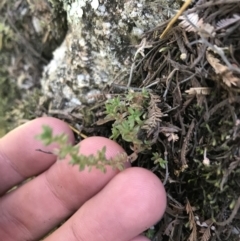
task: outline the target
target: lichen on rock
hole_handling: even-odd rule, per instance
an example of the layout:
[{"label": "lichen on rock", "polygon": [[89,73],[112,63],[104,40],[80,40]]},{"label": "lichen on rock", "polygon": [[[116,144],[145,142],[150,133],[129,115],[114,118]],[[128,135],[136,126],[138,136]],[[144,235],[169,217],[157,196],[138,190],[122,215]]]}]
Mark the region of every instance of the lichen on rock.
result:
[{"label": "lichen on rock", "polygon": [[63,43],[54,53],[54,58],[45,69],[42,80],[43,94],[53,99],[52,108],[59,108],[59,100],[64,98],[64,104],[62,108],[84,104],[92,101],[91,94],[99,94],[106,84],[110,84],[114,81],[121,82],[127,82],[127,78],[136,48],[135,47],[140,41],[142,33],[160,24],[169,13],[164,7],[169,7],[166,0],[159,1],[131,0],[127,1],[79,0],[72,1],[68,0],[61,0],[64,9],[67,13],[69,31]]}]

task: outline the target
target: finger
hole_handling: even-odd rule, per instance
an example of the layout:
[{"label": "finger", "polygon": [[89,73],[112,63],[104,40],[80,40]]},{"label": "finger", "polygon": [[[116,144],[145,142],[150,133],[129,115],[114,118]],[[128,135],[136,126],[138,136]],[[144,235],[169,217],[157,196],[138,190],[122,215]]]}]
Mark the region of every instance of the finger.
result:
[{"label": "finger", "polygon": [[62,226],[44,241],[63,241],[67,240],[76,241],[82,240],[93,241],[97,240],[100,241],[128,241],[135,238],[138,235],[158,221],[162,216],[166,207],[166,194],[163,186],[159,179],[152,173],[142,168],[129,168],[120,173],[113,178],[102,191],[87,202]]},{"label": "finger", "polygon": [[[73,213],[85,202],[103,188],[106,184],[118,171],[114,170],[108,166],[106,174],[93,168],[90,173],[87,169],[80,172],[78,167],[69,165],[69,159],[54,163],[48,170],[29,182],[14,191],[7,194],[0,201],[1,212],[0,219],[0,236],[3,240],[7,240],[11,239],[16,241],[25,240],[37,240]],[[123,150],[118,144],[108,139],[101,137],[93,137],[85,140],[80,143],[80,153],[86,155],[95,154],[100,149],[106,146],[106,157],[111,158]]]},{"label": "finger", "polygon": [[128,241],[151,241],[149,239],[142,235],[141,235],[139,236],[138,236]]},{"label": "finger", "polygon": [[56,160],[56,156],[43,153],[35,150],[38,149],[42,149],[46,151],[51,151],[59,145],[53,144],[45,147],[42,142],[36,139],[36,135],[40,134],[42,131],[42,126],[46,125],[50,126],[53,130],[53,134],[56,135],[62,133],[66,133],[69,139],[68,139],[70,143],[74,143],[74,137],[72,132],[66,123],[62,121],[55,118],[47,117],[39,118],[28,122],[12,131],[0,140],[0,195],[8,190],[15,185],[21,182],[25,179],[32,176],[36,175],[44,171],[50,167]]}]

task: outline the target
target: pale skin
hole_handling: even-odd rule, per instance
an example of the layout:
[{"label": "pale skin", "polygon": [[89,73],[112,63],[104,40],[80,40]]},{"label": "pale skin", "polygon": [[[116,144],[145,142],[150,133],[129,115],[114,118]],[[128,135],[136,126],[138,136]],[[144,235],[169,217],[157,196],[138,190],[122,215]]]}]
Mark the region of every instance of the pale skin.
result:
[{"label": "pale skin", "polygon": [[[86,170],[79,172],[78,167],[68,165],[69,159],[57,161],[55,156],[36,151],[36,148],[51,152],[58,145],[54,144],[46,147],[34,137],[41,133],[43,124],[53,128],[54,134],[67,133],[70,143],[74,144],[74,136],[67,124],[55,118],[43,117],[29,122],[12,131],[0,140],[0,236],[3,241],[22,241],[39,240],[55,227],[70,217],[65,223],[44,239],[46,241],[149,241],[141,233],[162,218],[166,207],[166,193],[160,180],[151,172],[142,168],[132,167],[127,163],[124,171],[120,172],[108,167],[105,174],[98,170],[94,169],[90,172]],[[106,138],[100,137],[91,137],[80,142],[80,153],[86,155],[94,154],[104,146],[106,146],[106,156],[110,158],[124,151],[118,144]],[[32,176],[36,177],[12,191],[7,193],[8,190]]]}]

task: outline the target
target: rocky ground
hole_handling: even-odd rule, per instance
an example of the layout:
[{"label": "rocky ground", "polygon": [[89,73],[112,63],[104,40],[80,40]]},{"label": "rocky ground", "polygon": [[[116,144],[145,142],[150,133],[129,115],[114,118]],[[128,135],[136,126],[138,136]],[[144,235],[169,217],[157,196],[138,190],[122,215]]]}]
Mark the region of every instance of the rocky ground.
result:
[{"label": "rocky ground", "polygon": [[[16,0],[10,3],[6,1],[0,2],[0,64],[0,93],[1,97],[0,110],[1,136],[7,130],[28,120],[43,115],[55,116],[69,123],[74,129],[78,140],[85,136],[100,135],[113,138],[125,148],[134,165],[152,170],[164,182],[168,197],[169,204],[164,217],[153,229],[146,232],[153,240],[203,240],[239,240],[240,225],[239,221],[240,193],[240,152],[239,148],[240,134],[240,14],[240,3],[236,0],[211,0],[185,1],[186,11],[168,28],[169,21],[183,3],[179,1],[112,1],[56,0],[46,1]],[[162,35],[167,27],[168,33]]]}]

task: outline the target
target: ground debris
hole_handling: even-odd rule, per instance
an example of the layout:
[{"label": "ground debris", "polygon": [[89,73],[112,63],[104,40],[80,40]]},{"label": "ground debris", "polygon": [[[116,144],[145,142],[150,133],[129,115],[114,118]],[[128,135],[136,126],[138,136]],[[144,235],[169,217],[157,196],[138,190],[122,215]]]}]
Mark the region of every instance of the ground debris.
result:
[{"label": "ground debris", "polygon": [[[198,0],[187,9],[163,38],[159,38],[167,25],[168,21],[144,33],[141,43],[137,47],[128,79],[111,85],[104,89],[101,100],[86,112],[82,109],[74,109],[61,118],[71,121],[71,124],[87,135],[100,134],[108,137],[112,134],[108,128],[116,127],[117,123],[127,123],[132,116],[128,106],[138,111],[137,121],[140,126],[134,126],[134,142],[127,138],[115,138],[130,155],[134,155],[136,160],[133,164],[150,169],[162,179],[168,195],[168,207],[164,218],[159,224],[159,229],[154,237],[153,241],[172,240],[178,241],[187,240],[193,241],[198,240],[206,241],[213,240],[238,240],[238,234],[228,231],[235,229],[239,231],[240,224],[238,216],[240,189],[240,150],[239,146],[240,138],[240,86],[239,82],[240,74],[240,24],[239,19],[240,5],[238,1],[216,1]],[[119,111],[112,116],[106,115],[106,104],[109,100],[116,105],[117,100]],[[133,148],[136,144],[142,148]],[[141,92],[147,95],[141,97]],[[225,229],[220,224],[226,224]]]},{"label": "ground debris", "polygon": [[[166,228],[156,235],[155,240],[216,240],[216,236],[220,240],[237,240],[238,235],[226,231],[235,228],[240,229],[240,224],[237,215],[239,208],[240,184],[238,180],[240,176],[240,169],[239,165],[240,151],[239,147],[240,135],[239,121],[240,117],[240,60],[239,56],[240,50],[240,3],[236,1],[213,1],[199,0],[185,11],[164,37],[158,39],[166,27],[168,22],[145,33],[143,37],[145,45],[150,47],[141,49],[142,58],[135,58],[131,73],[131,82],[127,82],[129,88],[145,88],[151,92],[151,96],[155,96],[155,108],[151,108],[153,99],[149,99],[148,109],[145,110],[149,117],[154,115],[152,111],[157,115],[157,121],[146,120],[143,130],[147,131],[145,138],[156,141],[152,148],[158,150],[161,157],[167,152],[167,158],[168,173],[164,174],[160,169],[154,168],[155,172],[167,177],[168,181],[165,186],[169,195],[179,203],[187,205],[188,220],[190,231],[187,227],[186,223],[171,212],[166,212],[165,222]],[[177,131],[167,135],[160,131],[170,125],[177,127]],[[204,220],[210,220],[206,226],[201,226]],[[181,233],[181,238],[176,238],[176,230]],[[173,134],[178,137],[173,141],[169,138]],[[186,228],[179,230],[180,224],[184,224]],[[198,222],[194,218],[197,214],[199,218]],[[225,229],[221,228],[221,224],[226,225]],[[190,202],[196,209],[191,209]],[[170,239],[164,239],[167,235]]]},{"label": "ground debris", "polygon": [[42,115],[44,108],[37,102],[40,97],[40,79],[44,65],[48,63],[52,56],[52,52],[62,41],[65,36],[67,27],[63,12],[60,18],[58,13],[52,8],[47,0],[41,1],[26,0],[6,1],[0,1],[0,94],[1,98],[0,105],[0,137],[9,130],[31,119]]}]

